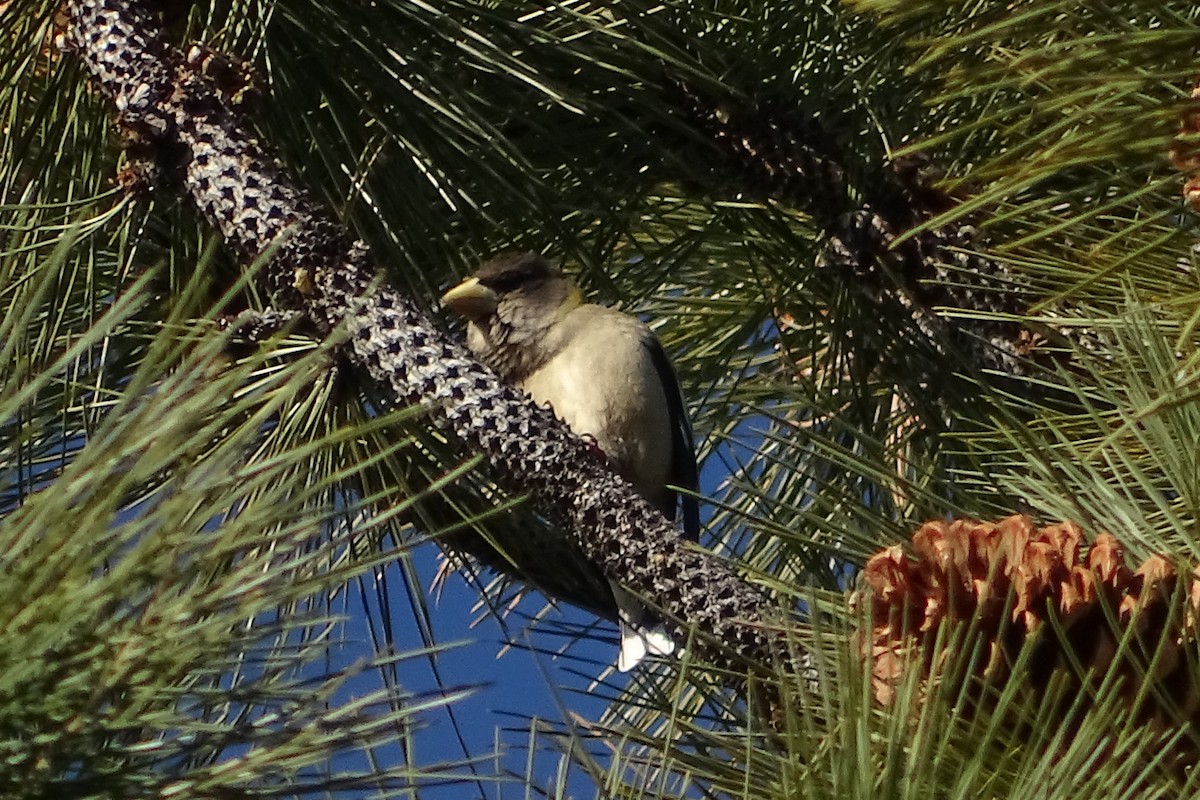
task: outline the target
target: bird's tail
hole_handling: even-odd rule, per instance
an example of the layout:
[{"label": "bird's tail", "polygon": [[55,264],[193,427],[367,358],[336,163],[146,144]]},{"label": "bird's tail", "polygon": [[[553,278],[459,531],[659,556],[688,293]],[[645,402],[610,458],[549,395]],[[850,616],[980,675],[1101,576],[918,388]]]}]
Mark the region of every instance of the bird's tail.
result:
[{"label": "bird's tail", "polygon": [[617,668],[623,672],[631,671],[648,654],[664,656],[674,652],[676,645],[661,621],[655,618],[637,597],[624,590],[614,582],[609,582],[617,605],[621,640]]}]

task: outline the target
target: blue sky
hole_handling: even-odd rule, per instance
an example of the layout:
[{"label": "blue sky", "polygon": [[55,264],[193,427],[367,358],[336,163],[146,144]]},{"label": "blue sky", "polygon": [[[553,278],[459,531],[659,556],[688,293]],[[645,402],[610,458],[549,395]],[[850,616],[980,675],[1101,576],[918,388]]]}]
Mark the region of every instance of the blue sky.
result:
[{"label": "blue sky", "polygon": [[[457,574],[448,579],[438,598],[429,597],[433,640],[454,647],[434,655],[424,655],[405,661],[398,672],[403,691],[414,693],[436,692],[441,685],[453,688],[476,686],[475,693],[445,709],[424,713],[424,728],[417,733],[413,763],[420,765],[499,753],[499,760],[479,765],[480,783],[422,789],[422,798],[525,798],[521,782],[506,784],[491,779],[498,769],[524,775],[528,762],[527,717],[535,717],[561,723],[564,708],[591,720],[597,720],[608,702],[587,692],[588,683],[616,653],[615,631],[606,624],[609,641],[579,640],[571,644],[569,657],[558,657],[519,646],[506,647],[504,630],[490,617],[472,625],[481,615],[472,609],[479,593]],[[395,563],[381,573],[392,614],[393,635],[400,650],[419,648],[424,640],[409,610],[411,600],[401,567]],[[345,655],[370,653],[372,645],[367,619],[382,624],[379,605],[372,596],[372,577],[365,578],[366,593],[355,591],[347,597],[345,635],[350,641]],[[427,592],[438,568],[437,550],[428,542],[411,551],[411,565],[421,584],[413,589]],[[553,787],[560,764],[554,752],[534,752],[533,774],[543,786]],[[595,793],[587,776],[574,770],[567,781],[574,797],[590,797]],[[347,690],[362,693],[378,687],[379,675],[369,671],[353,681]],[[534,594],[523,601],[518,611],[532,613],[545,605],[542,596]],[[558,639],[535,633],[527,641],[540,648],[561,646]],[[583,624],[593,621],[589,614],[567,607],[561,608],[566,619]],[[381,759],[404,759],[398,743],[394,752],[380,752]],[[510,616],[513,633],[521,634],[519,614]]]},{"label": "blue sky", "polygon": [[[605,621],[592,637],[571,641],[565,657],[545,652],[566,645],[562,639],[536,630],[521,647],[522,614],[533,615],[546,604],[542,595],[532,592],[509,618],[509,631],[519,639],[508,648],[504,630],[493,618],[472,609],[480,595],[461,575],[452,575],[435,598],[428,593],[439,567],[438,550],[428,541],[413,548],[407,555],[414,579],[408,583],[400,563],[393,563],[374,580],[364,578],[366,591],[355,591],[345,599],[346,636],[357,644],[350,651],[369,652],[371,634],[366,621],[382,622],[376,591],[388,596],[397,648],[419,648],[424,640],[411,612],[409,590],[426,593],[434,642],[458,645],[435,656],[422,656],[405,662],[398,675],[405,692],[434,692],[441,684],[449,687],[478,686],[474,694],[446,709],[424,714],[425,727],[416,734],[415,765],[499,754],[493,763],[479,765],[480,783],[426,788],[419,792],[421,798],[485,797],[491,800],[514,800],[528,798],[523,782],[502,783],[491,778],[499,768],[521,776],[529,769],[528,717],[536,717],[561,725],[565,712],[596,722],[609,704],[605,697],[625,685],[628,678],[610,670],[599,692],[588,692],[589,686],[617,658],[616,628]],[[532,774],[543,788],[553,789],[563,762],[544,740],[533,753]],[[727,442],[706,463],[701,473],[701,493],[710,496],[733,463]],[[573,766],[565,778],[570,798],[595,797],[597,789],[589,776]],[[562,620],[582,626],[595,622],[593,615],[562,605],[558,612]],[[348,688],[368,691],[378,686],[378,675],[366,673]],[[380,757],[403,758],[398,745],[396,751]],[[747,438],[759,437],[747,426],[742,427]],[[704,521],[711,516],[701,507]]]}]

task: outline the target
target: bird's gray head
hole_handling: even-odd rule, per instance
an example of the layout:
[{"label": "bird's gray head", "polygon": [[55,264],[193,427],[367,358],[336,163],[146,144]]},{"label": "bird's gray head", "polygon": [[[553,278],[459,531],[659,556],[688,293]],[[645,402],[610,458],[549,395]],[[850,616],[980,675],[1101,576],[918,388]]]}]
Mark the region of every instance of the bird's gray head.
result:
[{"label": "bird's gray head", "polygon": [[540,255],[531,252],[501,254],[486,262],[469,278],[445,293],[440,302],[468,319],[468,345],[474,354],[494,369],[506,380],[518,382],[553,355],[553,332],[556,325],[573,309],[582,303],[581,294],[572,281]]}]

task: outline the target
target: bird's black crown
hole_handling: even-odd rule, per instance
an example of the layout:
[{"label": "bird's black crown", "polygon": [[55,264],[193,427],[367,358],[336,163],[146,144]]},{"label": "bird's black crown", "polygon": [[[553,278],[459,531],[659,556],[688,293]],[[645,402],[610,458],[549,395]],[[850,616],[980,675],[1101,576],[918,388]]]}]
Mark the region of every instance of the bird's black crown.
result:
[{"label": "bird's black crown", "polygon": [[483,263],[475,273],[475,278],[483,285],[499,293],[505,293],[520,289],[528,289],[562,274],[542,256],[532,251],[502,253]]}]

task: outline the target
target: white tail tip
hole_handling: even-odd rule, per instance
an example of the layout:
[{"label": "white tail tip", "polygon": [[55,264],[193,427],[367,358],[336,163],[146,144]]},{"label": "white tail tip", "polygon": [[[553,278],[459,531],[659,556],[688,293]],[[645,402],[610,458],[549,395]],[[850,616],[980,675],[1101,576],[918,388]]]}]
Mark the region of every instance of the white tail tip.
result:
[{"label": "white tail tip", "polygon": [[613,584],[612,588],[617,602],[621,641],[617,667],[621,672],[628,672],[638,665],[648,654],[663,656],[670,655],[677,646],[660,621],[649,627],[645,627],[646,608],[632,595]]}]

